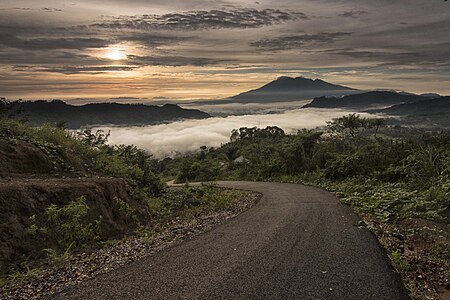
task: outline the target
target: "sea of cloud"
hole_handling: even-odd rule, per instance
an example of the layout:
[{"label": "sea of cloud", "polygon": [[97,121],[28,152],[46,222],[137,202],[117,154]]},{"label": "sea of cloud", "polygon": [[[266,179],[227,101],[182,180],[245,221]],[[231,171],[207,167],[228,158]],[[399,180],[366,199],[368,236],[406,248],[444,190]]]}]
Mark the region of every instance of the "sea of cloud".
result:
[{"label": "sea of cloud", "polygon": [[188,104],[177,103],[184,108],[191,109],[198,109],[208,113],[213,116],[243,115],[258,114],[266,114],[281,113],[290,110],[298,109],[311,102],[311,100],[305,100],[301,101],[274,102],[268,103],[234,103],[216,104],[218,103],[210,104],[203,104],[200,102]]},{"label": "sea of cloud", "polygon": [[[111,133],[109,140],[110,144],[133,144],[152,153],[155,157],[160,158],[196,151],[202,146],[213,147],[217,147],[229,141],[231,130],[243,127],[255,127],[277,126],[282,128],[288,133],[297,129],[306,128],[310,129],[326,125],[327,121],[353,112],[339,109],[321,109],[310,108],[304,109],[287,110],[281,113],[271,114],[258,114],[207,118],[209,119],[179,121],[167,124],[148,126],[118,127],[114,126],[103,126],[94,128],[93,130],[100,129]],[[360,114],[364,116],[371,116],[367,114]]]}]

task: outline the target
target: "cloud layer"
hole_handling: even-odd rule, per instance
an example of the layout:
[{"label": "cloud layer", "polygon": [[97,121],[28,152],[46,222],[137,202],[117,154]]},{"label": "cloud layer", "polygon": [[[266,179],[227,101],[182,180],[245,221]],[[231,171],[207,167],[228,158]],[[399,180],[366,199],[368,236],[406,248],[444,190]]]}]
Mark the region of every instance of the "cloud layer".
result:
[{"label": "cloud layer", "polygon": [[323,33],[313,34],[305,34],[263,39],[250,43],[251,46],[262,49],[267,50],[276,50],[278,51],[283,50],[298,49],[302,49],[306,47],[310,47],[315,45],[319,45],[330,44],[344,37],[350,36],[353,32],[332,32],[328,33],[324,32]]},{"label": "cloud layer", "polygon": [[283,128],[286,132],[290,132],[296,129],[307,128],[313,128],[326,125],[326,121],[351,113],[348,111],[340,110],[302,109],[298,109],[279,114],[247,115],[240,116],[218,117],[201,120],[188,120],[161,125],[138,127],[104,127],[94,128],[94,130],[99,129],[112,132],[109,141],[112,144],[133,144],[152,153],[159,158],[196,151],[202,146],[216,147],[228,142],[232,129],[243,127],[256,127],[277,126]]},{"label": "cloud layer", "polygon": [[149,31],[156,30],[176,30],[189,31],[219,29],[255,28],[277,24],[300,19],[308,19],[304,13],[298,12],[284,11],[277,9],[265,9],[261,10],[246,8],[239,9],[200,11],[191,11],[158,15],[120,16],[104,22],[92,24],[92,27],[112,29],[133,29]]}]

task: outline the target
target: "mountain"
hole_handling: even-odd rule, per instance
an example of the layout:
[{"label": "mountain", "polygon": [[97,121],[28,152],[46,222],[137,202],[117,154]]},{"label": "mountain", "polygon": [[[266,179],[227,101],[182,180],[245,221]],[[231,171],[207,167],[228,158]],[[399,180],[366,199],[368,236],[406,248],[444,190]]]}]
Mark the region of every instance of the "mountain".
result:
[{"label": "mountain", "polygon": [[162,106],[153,106],[141,104],[98,103],[82,105],[83,106],[73,106],[59,100],[54,100],[50,102],[39,100],[41,101],[33,101],[19,102],[13,105],[14,110],[21,112],[15,118],[24,118],[30,123],[36,125],[42,124],[47,122],[54,123],[65,122],[65,126],[69,128],[79,128],[84,126],[109,124],[120,125],[148,125],[184,119],[201,119],[210,117],[208,113],[193,109],[184,109],[176,105],[170,104],[166,104]]},{"label": "mountain", "polygon": [[283,76],[257,89],[248,91],[232,97],[228,98],[234,102],[247,103],[257,102],[261,103],[286,101],[305,100],[320,96],[327,96],[332,95],[336,96],[341,95],[345,95],[356,92],[357,90],[344,86],[332,84],[319,79],[314,80],[302,77],[293,78],[291,77]]},{"label": "mountain", "polygon": [[364,109],[368,109],[372,107],[392,106],[393,105],[409,102],[415,102],[428,99],[426,96],[422,96],[411,94],[400,93],[389,91],[372,91],[364,93],[345,96],[340,98],[336,97],[320,97],[316,98],[310,103],[304,106],[304,108],[312,107],[317,108],[341,108]]},{"label": "mountain", "polygon": [[367,111],[371,113],[382,113],[388,115],[401,116],[400,122],[415,125],[426,125],[436,127],[450,127],[450,96],[449,96],[432,99],[428,99],[420,101],[395,105],[388,108]]},{"label": "mountain", "polygon": [[238,103],[246,104],[247,103],[261,103],[284,102],[310,99],[321,96],[341,96],[361,92],[355,89],[339,85],[332,84],[319,79],[314,80],[302,77],[298,77],[294,78],[286,76],[283,76],[257,89],[251,90],[226,99],[206,101],[198,101],[193,103],[198,104],[215,104]]}]

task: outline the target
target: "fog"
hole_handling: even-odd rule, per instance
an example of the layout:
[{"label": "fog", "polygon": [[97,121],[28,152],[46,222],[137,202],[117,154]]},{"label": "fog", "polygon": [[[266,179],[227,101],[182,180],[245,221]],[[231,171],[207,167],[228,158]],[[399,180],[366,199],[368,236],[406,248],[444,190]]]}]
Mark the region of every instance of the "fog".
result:
[{"label": "fog", "polygon": [[[92,128],[95,130],[100,129],[111,132],[109,143],[114,144],[133,144],[140,148],[147,150],[157,158],[161,158],[198,150],[201,146],[216,147],[229,141],[230,134],[232,129],[243,127],[255,127],[277,126],[282,128],[288,133],[297,129],[306,128],[311,129],[320,126],[326,125],[327,121],[353,112],[339,109],[321,109],[309,108],[307,109],[298,109],[276,114],[261,114],[221,117],[213,117],[208,119],[179,121],[167,124],[148,126],[119,127],[111,126],[104,126]],[[368,114],[360,114],[363,116],[371,116]]]},{"label": "fog", "polygon": [[244,103],[208,104],[196,103],[188,104],[177,103],[184,108],[191,109],[198,109],[208,113],[214,116],[240,115],[261,114],[276,113],[280,113],[284,112],[288,110],[298,109],[311,102],[311,100],[305,100],[301,101],[278,102],[262,103],[250,103],[242,104]]}]

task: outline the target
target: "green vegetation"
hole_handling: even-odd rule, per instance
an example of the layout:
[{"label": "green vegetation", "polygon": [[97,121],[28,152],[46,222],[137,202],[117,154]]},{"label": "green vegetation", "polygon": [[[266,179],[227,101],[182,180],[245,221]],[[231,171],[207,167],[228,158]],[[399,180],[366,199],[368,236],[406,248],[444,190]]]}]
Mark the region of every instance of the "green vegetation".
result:
[{"label": "green vegetation", "polygon": [[186,184],[183,188],[180,188],[169,190],[163,195],[159,197],[153,197],[148,200],[148,206],[150,214],[157,220],[162,219],[189,219],[193,217],[202,215],[208,212],[224,209],[231,206],[236,203],[243,195],[243,191],[227,190],[222,190],[218,189],[213,185],[209,185],[198,187],[193,187]]},{"label": "green vegetation", "polygon": [[101,217],[94,222],[87,224],[86,217],[90,207],[86,203],[86,199],[83,195],[80,198],[76,199],[61,207],[53,204],[47,207],[46,212],[48,220],[49,230],[52,237],[58,237],[58,243],[61,249],[69,249],[73,247],[78,247],[83,245],[91,240],[95,239],[95,231],[101,221]]},{"label": "green vegetation", "polygon": [[[151,243],[156,234],[175,221],[189,220],[211,211],[219,211],[236,203],[242,197],[242,192],[222,190],[209,186],[195,188],[188,186],[176,189],[166,189],[160,178],[174,178],[178,182],[206,181],[210,182],[221,179],[298,182],[322,187],[334,192],[364,218],[370,230],[374,232],[388,252],[394,269],[401,273],[414,298],[434,297],[448,276],[450,240],[448,229],[450,218],[450,133],[446,131],[424,131],[420,129],[400,127],[386,127],[384,119],[367,119],[354,114],[331,120],[325,128],[314,130],[301,130],[288,134],[278,127],[236,129],[231,132],[230,142],[217,149],[202,147],[197,154],[158,161],[146,152],[133,146],[122,145],[114,146],[106,144],[109,133],[86,130],[74,132],[49,124],[39,127],[30,127],[18,121],[3,117],[0,110],[0,138],[8,139],[11,143],[26,142],[36,146],[52,160],[49,176],[91,176],[116,177],[125,179],[131,188],[129,193],[138,196],[140,205],[131,205],[129,200],[116,195],[110,199],[115,213],[125,215],[131,228],[147,243]],[[104,220],[86,196],[49,204],[44,210],[44,214],[26,214],[27,233],[32,239],[52,240],[52,247],[42,247],[52,265],[64,264],[72,252],[110,243],[98,236],[97,230]],[[14,268],[16,276],[34,276],[34,269],[28,266]],[[141,218],[143,210],[145,218]]]},{"label": "green vegetation", "polygon": [[[9,176],[28,185],[28,179],[34,180],[29,190],[28,198],[11,208],[10,201],[2,201],[5,219],[13,215],[21,220],[10,237],[8,226],[16,226],[2,221],[3,230],[9,234],[2,242],[2,247],[11,247],[18,255],[0,257],[6,264],[0,268],[1,284],[22,283],[39,275],[49,267],[62,267],[80,253],[89,253],[100,247],[113,246],[128,234],[138,234],[146,244],[150,244],[157,234],[181,222],[188,222],[202,215],[227,209],[238,203],[245,193],[240,191],[224,190],[211,185],[199,187],[167,188],[160,178],[158,162],[148,152],[131,145],[107,145],[109,134],[101,131],[93,132],[87,129],[75,132],[49,123],[39,127],[31,127],[22,122],[9,118],[0,109],[0,141],[5,149],[18,150],[11,156],[5,155],[5,165],[0,166],[0,176]],[[71,182],[76,184],[77,191],[72,191]]]},{"label": "green vegetation", "polygon": [[0,117],[0,136],[13,140],[20,140],[32,143],[40,148],[54,160],[54,171],[70,173],[76,172],[87,175],[112,176],[127,179],[131,185],[152,195],[161,193],[163,185],[159,178],[155,173],[156,160],[145,151],[134,146],[124,145],[113,146],[106,143],[110,133],[99,131],[94,133],[87,129],[76,132],[69,131],[64,128],[48,124],[38,127],[31,127],[19,121]]},{"label": "green vegetation", "polygon": [[[450,255],[450,233],[446,230],[431,230],[424,232],[419,220],[424,220],[429,228],[444,226],[450,223],[450,133],[446,131],[426,131],[419,129],[400,127],[386,127],[384,119],[369,119],[353,114],[330,121],[326,127],[318,130],[299,130],[288,135],[278,127],[256,128],[242,128],[232,131],[230,142],[217,149],[203,149],[197,154],[164,162],[164,176],[173,176],[177,182],[220,179],[297,182],[322,187],[335,193],[363,217],[388,251],[394,267],[403,277],[414,298],[421,299],[426,296],[432,296],[447,283],[441,279],[449,276],[438,265],[449,267]],[[416,274],[429,274],[421,275],[425,283],[417,282]],[[422,286],[432,286],[426,290]],[[422,248],[423,244],[427,245],[426,250]]]},{"label": "green vegetation", "polygon": [[373,214],[382,219],[391,220],[418,217],[448,223],[450,219],[450,132],[424,132],[416,131],[398,136],[390,136],[395,128],[381,129],[384,125],[384,119],[369,119],[353,114],[330,121],[327,127],[321,130],[300,130],[292,134],[286,134],[278,127],[256,128],[241,128],[232,132],[230,142],[217,149],[204,149],[198,154],[176,159],[168,164],[164,172],[167,176],[175,174],[177,182],[228,179],[298,181],[321,186],[335,191],[344,197],[344,202],[349,203],[359,210]]}]

